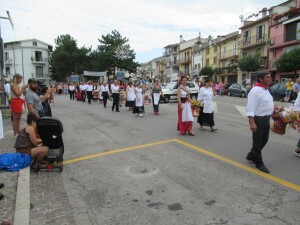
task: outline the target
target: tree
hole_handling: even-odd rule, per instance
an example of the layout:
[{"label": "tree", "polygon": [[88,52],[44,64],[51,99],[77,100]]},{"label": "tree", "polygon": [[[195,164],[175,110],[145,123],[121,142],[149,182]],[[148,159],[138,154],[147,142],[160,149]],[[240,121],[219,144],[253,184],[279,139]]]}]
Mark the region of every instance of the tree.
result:
[{"label": "tree", "polygon": [[76,74],[82,74],[84,69],[88,68],[87,62],[88,62],[87,54],[92,50],[84,47],[78,49],[76,40],[72,38],[69,34],[65,35],[60,35],[55,41],[56,46],[55,49],[50,56],[49,62],[50,66],[50,70],[52,73],[52,79],[59,81],[65,81],[66,77],[70,75],[74,72]]},{"label": "tree", "polygon": [[283,53],[281,57],[275,62],[276,66],[276,69],[281,72],[294,72],[295,74],[298,72],[296,71],[300,69],[300,48],[296,48],[287,53]]},{"label": "tree", "polygon": [[113,73],[113,72],[116,67],[122,69],[126,70],[130,72],[136,72],[136,69],[139,64],[135,60],[135,55],[134,50],[131,49],[127,37],[123,38],[119,32],[114,29],[110,34],[102,35],[100,40],[98,39],[100,43],[98,46],[97,50],[93,51],[92,56],[92,60],[91,64],[95,69],[108,71],[108,75]]},{"label": "tree", "polygon": [[210,79],[214,74],[214,71],[212,67],[208,66],[204,66],[201,70],[199,74],[199,75],[206,76]]},{"label": "tree", "polygon": [[249,77],[249,73],[252,72],[257,71],[259,69],[260,65],[259,59],[259,55],[247,55],[238,60],[238,66],[242,71],[246,71],[247,73],[247,77]]}]

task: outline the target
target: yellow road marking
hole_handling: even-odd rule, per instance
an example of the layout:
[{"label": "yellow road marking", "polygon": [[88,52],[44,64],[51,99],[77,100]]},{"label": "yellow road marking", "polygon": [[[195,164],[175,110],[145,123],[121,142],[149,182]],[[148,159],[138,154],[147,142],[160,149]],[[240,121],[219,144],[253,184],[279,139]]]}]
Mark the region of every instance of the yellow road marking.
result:
[{"label": "yellow road marking", "polygon": [[156,142],[130,147],[114,150],[109,151],[95,154],[90,155],[76,158],[74,159],[68,160],[63,162],[63,164],[68,164],[81,161],[90,159],[102,156],[114,154],[123,152],[128,151],[135,150],[141,148],[151,147],[157,145],[165,144],[166,143],[174,142],[177,140],[175,139],[171,139],[169,140],[168,140]]},{"label": "yellow road marking", "polygon": [[183,141],[176,139],[175,142],[176,142],[187,147],[195,150],[211,157],[218,159],[234,166],[242,169],[255,174],[264,178],[268,180],[270,180],[281,185],[297,191],[300,192],[300,186],[285,180],[279,178],[274,176],[260,171],[256,169],[242,164],[222,156],[208,151],[204,149],[198,147]]}]

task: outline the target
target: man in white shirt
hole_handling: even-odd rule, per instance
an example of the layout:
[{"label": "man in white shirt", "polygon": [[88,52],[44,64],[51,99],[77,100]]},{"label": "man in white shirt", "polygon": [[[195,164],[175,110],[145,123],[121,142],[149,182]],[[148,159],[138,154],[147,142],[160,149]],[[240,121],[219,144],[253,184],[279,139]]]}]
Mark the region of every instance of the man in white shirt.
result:
[{"label": "man in white shirt", "polygon": [[86,92],[89,105],[90,103],[91,105],[92,94],[93,90],[93,86],[91,81],[88,81],[87,85],[86,86]]},{"label": "man in white shirt", "polygon": [[269,138],[270,118],[274,110],[273,98],[269,92],[268,88],[272,81],[272,79],[269,71],[262,71],[257,73],[257,81],[255,87],[253,87],[249,93],[248,98],[246,109],[246,115],[248,116],[249,120],[250,129],[252,133],[253,144],[251,150],[247,155],[246,159],[255,163],[257,168],[262,171],[266,173],[271,173],[265,166],[263,162],[261,152],[264,147],[267,143]]},{"label": "man in white shirt", "polygon": [[116,106],[116,112],[120,112],[119,109],[119,87],[117,79],[116,81],[115,79],[113,84],[111,84],[111,91],[113,100],[112,111],[114,111],[114,107]]},{"label": "man in white shirt", "polygon": [[85,102],[86,96],[86,86],[84,81],[83,80],[79,87],[81,92],[82,100],[82,102]]},{"label": "man in white shirt", "polygon": [[102,95],[103,99],[104,108],[108,107],[106,106],[107,104],[107,100],[109,97],[109,88],[106,81],[104,81],[100,88],[100,94]]}]

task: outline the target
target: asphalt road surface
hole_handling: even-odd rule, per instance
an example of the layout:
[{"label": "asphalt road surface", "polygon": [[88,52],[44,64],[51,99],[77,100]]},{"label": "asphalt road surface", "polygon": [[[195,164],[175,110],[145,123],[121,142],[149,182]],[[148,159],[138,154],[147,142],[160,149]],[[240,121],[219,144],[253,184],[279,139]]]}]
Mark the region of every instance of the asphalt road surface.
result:
[{"label": "asphalt road surface", "polygon": [[224,96],[215,98],[215,121],[218,132],[201,131],[195,121],[193,126],[196,137],[178,135],[177,129],[177,103],[160,104],[160,116],[153,115],[152,105],[146,106],[146,113],[143,118],[136,117],[124,107],[119,108],[121,112],[111,112],[111,101],[107,109],[97,102],[90,104],[69,100],[68,96],[55,96],[55,107],[52,108],[54,116],[59,118],[64,125],[65,163],[62,177],[78,224],[131,225],[176,224],[180,225],[199,224],[261,224],[266,225],[299,224],[300,192],[299,166],[300,160],[293,152],[299,137],[298,131],[287,128],[285,135],[270,134],[269,142],[263,151],[264,164],[272,171],[270,175],[259,172],[253,165],[244,159],[251,146],[251,135],[247,119],[244,114],[246,99]]}]

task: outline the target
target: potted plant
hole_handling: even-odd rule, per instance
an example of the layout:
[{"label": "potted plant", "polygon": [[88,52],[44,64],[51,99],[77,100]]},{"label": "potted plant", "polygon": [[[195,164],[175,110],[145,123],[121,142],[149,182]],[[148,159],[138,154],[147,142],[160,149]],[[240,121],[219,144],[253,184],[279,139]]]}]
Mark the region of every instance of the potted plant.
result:
[{"label": "potted plant", "polygon": [[198,100],[193,100],[189,103],[191,103],[192,111],[192,113],[194,117],[198,117],[200,114],[200,108],[201,102]]}]

